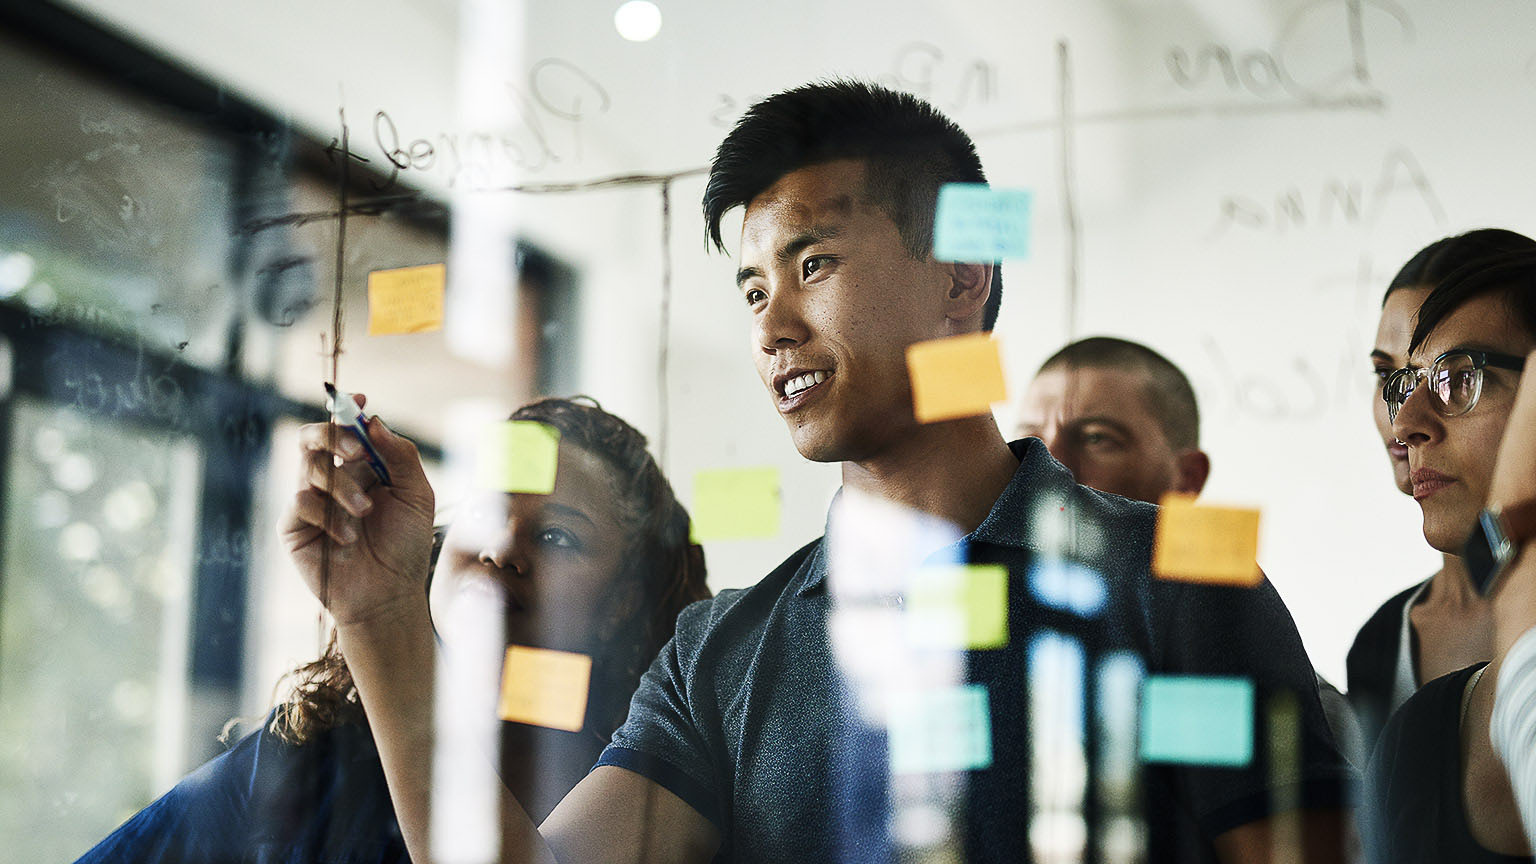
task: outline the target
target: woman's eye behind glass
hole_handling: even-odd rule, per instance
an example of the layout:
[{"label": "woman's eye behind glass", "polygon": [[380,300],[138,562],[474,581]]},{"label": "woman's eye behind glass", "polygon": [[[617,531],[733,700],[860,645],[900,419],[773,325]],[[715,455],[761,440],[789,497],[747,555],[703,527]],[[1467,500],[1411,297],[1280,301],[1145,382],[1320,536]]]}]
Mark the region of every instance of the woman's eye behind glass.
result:
[{"label": "woman's eye behind glass", "polygon": [[538,542],[542,545],[578,550],[582,548],[582,544],[574,534],[560,527],[552,526],[542,529],[538,536]]}]

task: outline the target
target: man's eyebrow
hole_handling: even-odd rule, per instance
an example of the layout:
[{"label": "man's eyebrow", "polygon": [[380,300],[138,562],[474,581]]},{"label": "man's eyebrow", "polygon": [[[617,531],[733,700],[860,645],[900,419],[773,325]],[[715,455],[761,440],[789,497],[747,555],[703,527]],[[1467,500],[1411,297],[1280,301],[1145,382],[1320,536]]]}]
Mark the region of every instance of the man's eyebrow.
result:
[{"label": "man's eyebrow", "polygon": [[736,274],[736,285],[738,290],[749,280],[763,275],[762,271],[754,267],[741,267]]},{"label": "man's eyebrow", "polygon": [[840,235],[840,227],[822,225],[813,227],[799,233],[782,245],[775,255],[775,259],[781,264],[790,262],[809,246],[835,238]]},{"label": "man's eyebrow", "polygon": [[[793,236],[780,247],[775,254],[775,260],[781,264],[789,263],[809,246],[835,238],[841,233],[841,227],[822,225],[809,228]],[[738,290],[750,279],[764,276],[761,269],[750,266],[739,268],[736,274],[736,283]]]},{"label": "man's eyebrow", "polygon": [[1117,419],[1104,415],[1093,415],[1074,419],[1069,425],[1075,429],[1091,424],[1097,424],[1109,426],[1119,433],[1128,437],[1134,437],[1133,430],[1128,425]]}]

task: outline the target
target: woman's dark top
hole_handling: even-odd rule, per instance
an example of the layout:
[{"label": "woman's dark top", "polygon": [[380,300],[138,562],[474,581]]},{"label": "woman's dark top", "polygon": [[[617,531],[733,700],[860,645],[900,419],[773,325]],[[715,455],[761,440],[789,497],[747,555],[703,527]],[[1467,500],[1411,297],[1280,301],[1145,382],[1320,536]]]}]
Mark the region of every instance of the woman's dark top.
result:
[{"label": "woman's dark top", "polygon": [[1475,842],[1465,818],[1461,774],[1461,718],[1463,695],[1468,681],[1487,663],[1480,663],[1426,683],[1394,714],[1383,731],[1371,761],[1362,826],[1368,861],[1374,864],[1473,864],[1534,861],[1530,857],[1505,855],[1489,851]]},{"label": "woman's dark top", "polygon": [[348,723],[326,731],[301,746],[289,745],[267,730],[270,714],[260,730],[241,739],[234,747],[201,766],[80,858],[77,864],[104,862],[145,862],[230,864],[395,864],[409,860],[391,804],[380,761],[368,728]]},{"label": "woman's dark top", "polygon": [[[1404,623],[1407,604],[1427,581],[1409,587],[1385,602],[1360,629],[1347,655],[1346,668],[1347,697],[1359,721],[1364,751],[1368,754],[1373,751],[1382,730],[1394,710],[1411,695],[1412,687],[1406,692],[1396,692],[1403,658],[1401,648],[1404,641]],[[1406,630],[1410,649],[1407,659],[1411,679],[1418,648],[1416,635],[1410,625]]]}]

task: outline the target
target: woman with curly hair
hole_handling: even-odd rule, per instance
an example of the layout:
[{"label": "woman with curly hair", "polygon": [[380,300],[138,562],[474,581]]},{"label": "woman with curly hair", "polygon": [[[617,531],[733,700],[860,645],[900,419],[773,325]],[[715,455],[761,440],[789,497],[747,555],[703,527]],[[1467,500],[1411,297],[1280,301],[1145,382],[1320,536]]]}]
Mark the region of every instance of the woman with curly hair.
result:
[{"label": "woman with curly hair", "polygon": [[[332,528],[365,542],[332,546],[330,568],[364,567],[422,588],[438,640],[451,659],[463,627],[455,610],[488,602],[499,605],[506,643],[575,652],[593,658],[590,693],[581,731],[570,732],[510,722],[501,723],[502,780],[539,821],[591,767],[622,720],[640,675],[672,634],[676,616],[688,603],[708,597],[702,549],[689,541],[689,517],[646,449],[645,437],[624,421],[594,404],[547,398],[520,408],[510,419],[542,423],[559,432],[557,480],[550,495],[487,492],[461,505],[446,532],[433,529],[433,501],[412,446],[398,438],[410,464],[389,464],[398,486],[373,486],[366,502],[343,502]],[[408,862],[373,736],[335,630],[322,657],[290,673],[291,694],[258,730],[200,768],[86,854],[80,861]],[[318,514],[325,508],[316,455],[329,439],[326,423],[304,427],[305,473],[292,512]],[[289,522],[283,532],[294,559],[307,574],[317,570],[319,528],[306,534]],[[374,419],[369,432],[395,436]]]}]

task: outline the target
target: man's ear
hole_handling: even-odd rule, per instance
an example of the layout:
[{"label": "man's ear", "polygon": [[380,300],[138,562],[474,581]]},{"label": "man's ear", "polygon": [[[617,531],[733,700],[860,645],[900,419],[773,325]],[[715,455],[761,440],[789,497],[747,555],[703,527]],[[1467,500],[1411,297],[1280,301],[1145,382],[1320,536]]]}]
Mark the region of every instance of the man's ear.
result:
[{"label": "man's ear", "polygon": [[1210,461],[1208,455],[1198,449],[1186,449],[1176,454],[1176,474],[1174,491],[1198,496],[1206,483],[1210,472]]},{"label": "man's ear", "polygon": [[952,322],[968,322],[973,319],[980,320],[990,295],[993,269],[993,264],[964,263],[955,262],[944,264],[948,282],[944,299],[946,318]]}]

